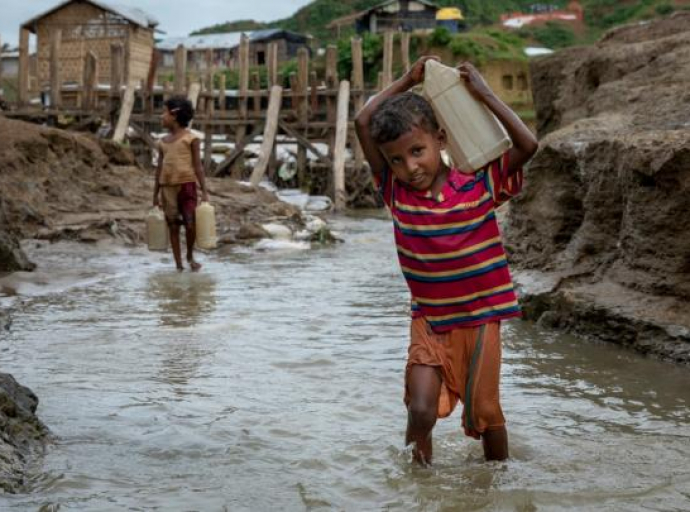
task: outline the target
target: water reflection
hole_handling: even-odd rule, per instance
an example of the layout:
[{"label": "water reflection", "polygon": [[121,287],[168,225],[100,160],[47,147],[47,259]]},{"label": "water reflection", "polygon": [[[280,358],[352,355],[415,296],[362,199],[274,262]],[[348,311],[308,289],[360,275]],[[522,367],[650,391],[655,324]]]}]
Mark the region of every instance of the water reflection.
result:
[{"label": "water reflection", "polygon": [[156,301],[160,310],[160,325],[171,327],[192,327],[214,311],[216,306],[216,280],[214,276],[206,273],[156,273],[149,277],[147,292],[148,297]]},{"label": "water reflection", "polygon": [[197,375],[203,359],[210,352],[201,334],[190,329],[209,317],[216,310],[216,280],[213,275],[201,273],[157,273],[149,277],[146,295],[157,303],[159,313],[159,322],[162,327],[173,328],[163,334],[168,340],[163,345],[164,353],[156,380],[173,386],[176,395],[185,395],[193,392],[186,388],[192,378]]}]

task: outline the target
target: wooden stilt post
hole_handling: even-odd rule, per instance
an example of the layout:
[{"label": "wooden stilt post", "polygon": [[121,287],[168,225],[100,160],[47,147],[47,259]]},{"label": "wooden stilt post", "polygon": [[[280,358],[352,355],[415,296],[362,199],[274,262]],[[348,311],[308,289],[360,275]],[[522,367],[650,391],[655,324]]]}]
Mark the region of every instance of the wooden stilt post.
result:
[{"label": "wooden stilt post", "polygon": [[[309,77],[309,52],[306,46],[298,49],[297,53],[298,67],[297,81],[299,98],[297,112],[299,123],[302,127],[305,137],[308,133],[309,107],[307,95],[308,95]],[[307,167],[307,152],[303,145],[298,145],[297,150],[297,163],[296,161],[298,180],[299,186],[302,187],[305,183],[305,174]]]},{"label": "wooden stilt post", "polygon": [[391,31],[386,31],[384,34],[383,61],[383,79],[382,86],[385,88],[392,83],[393,71],[392,73],[393,59],[393,43],[394,33]]},{"label": "wooden stilt post", "polygon": [[124,96],[121,110],[112,140],[118,143],[122,143],[126,134],[130,118],[134,104],[136,86],[134,80],[128,83]]},{"label": "wooden stilt post", "polygon": [[258,160],[254,168],[250,179],[252,185],[257,186],[261,180],[264,174],[268,164],[274,143],[277,130],[282,98],[282,87],[276,85],[271,88],[265,129]]},{"label": "wooden stilt post", "polygon": [[252,72],[251,81],[253,93],[252,103],[253,109],[253,115],[256,119],[261,116],[261,81],[259,71]]},{"label": "wooden stilt post", "polygon": [[110,108],[111,114],[115,112],[119,106],[122,92],[124,60],[124,49],[121,43],[111,44],[111,60],[110,83]]},{"label": "wooden stilt post", "polygon": [[[362,108],[364,104],[364,85],[363,66],[362,41],[359,37],[351,39],[352,63],[352,94],[354,97],[354,109],[355,113],[359,112]],[[354,153],[354,165],[356,169],[362,169],[364,158],[362,149],[356,136],[352,135],[352,145]]]},{"label": "wooden stilt post", "polygon": [[[326,52],[326,69],[325,73],[326,85],[328,93],[326,102],[327,108],[327,121],[330,128],[334,128],[336,123],[336,102],[332,95],[336,90],[338,82],[337,67],[337,47],[334,45],[328,45]],[[334,129],[329,129],[328,141],[329,153],[329,157],[333,159],[335,134]]]},{"label": "wooden stilt post", "polygon": [[20,32],[19,49],[19,61],[18,100],[21,105],[27,105],[29,101],[29,36],[30,32],[25,28],[21,28]]},{"label": "wooden stilt post", "polygon": [[224,72],[219,75],[219,109],[221,113],[225,113],[226,109],[226,97],[227,93],[226,88],[226,75]]},{"label": "wooden stilt post", "polygon": [[401,47],[401,55],[403,71],[408,72],[411,66],[410,61],[410,32],[402,32],[400,41]]},{"label": "wooden stilt post", "polygon": [[175,94],[180,95],[184,94],[186,89],[187,59],[187,52],[184,46],[179,44],[175,52],[175,73],[174,86]]},{"label": "wooden stilt post", "polygon": [[348,125],[348,114],[350,90],[350,85],[349,81],[343,80],[340,84],[337,103],[337,114],[335,144],[333,163],[334,195],[334,202],[335,210],[340,212],[344,210],[346,206],[345,167],[345,162]]},{"label": "wooden stilt post", "polygon": [[60,29],[53,29],[50,34],[50,102],[51,108],[56,109],[61,108],[62,93],[61,95],[62,82],[60,74],[60,56],[60,50],[62,33]]},{"label": "wooden stilt post", "polygon": [[[246,135],[247,129],[246,123],[248,110],[247,99],[247,94],[249,86],[249,41],[247,35],[243,33],[240,40],[239,55],[239,119],[245,123],[239,125],[236,130],[235,136],[236,144],[240,144]],[[243,156],[239,156],[235,161],[233,167],[232,176],[237,179],[241,178],[242,172],[245,164]]]},{"label": "wooden stilt post", "polygon": [[277,43],[273,42],[268,44],[267,51],[267,77],[268,85],[269,89],[274,85],[278,84],[278,48]]},{"label": "wooden stilt post", "polygon": [[83,78],[83,101],[82,108],[85,110],[91,110],[97,107],[97,96],[96,85],[98,74],[98,60],[96,56],[92,51],[87,51],[84,61]]}]

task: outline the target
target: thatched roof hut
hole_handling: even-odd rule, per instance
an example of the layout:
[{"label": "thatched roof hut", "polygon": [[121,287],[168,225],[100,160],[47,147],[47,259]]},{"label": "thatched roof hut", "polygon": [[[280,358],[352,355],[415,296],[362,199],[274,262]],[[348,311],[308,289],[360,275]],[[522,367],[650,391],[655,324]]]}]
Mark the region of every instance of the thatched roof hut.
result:
[{"label": "thatched roof hut", "polygon": [[111,71],[111,45],[122,44],[126,62],[121,74],[127,80],[140,80],[146,78],[151,60],[154,43],[154,31],[158,22],[140,9],[117,6],[101,0],[66,0],[45,12],[36,16],[21,25],[20,53],[28,51],[28,39],[30,32],[36,35],[38,86],[44,86],[50,80],[50,58],[51,38],[57,30],[60,35],[58,58],[61,83],[82,83],[86,52],[92,52],[98,60],[97,82],[109,84]]}]

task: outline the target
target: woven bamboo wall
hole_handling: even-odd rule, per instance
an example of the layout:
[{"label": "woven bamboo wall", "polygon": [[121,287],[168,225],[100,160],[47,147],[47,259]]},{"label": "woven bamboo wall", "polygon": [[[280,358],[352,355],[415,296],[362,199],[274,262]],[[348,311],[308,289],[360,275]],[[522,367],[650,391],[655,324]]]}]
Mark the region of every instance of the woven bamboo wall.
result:
[{"label": "woven bamboo wall", "polygon": [[50,35],[52,30],[59,29],[63,32],[59,56],[59,67],[62,83],[71,82],[81,84],[83,77],[84,57],[88,51],[94,52],[98,60],[98,82],[106,84],[110,82],[110,66],[111,44],[119,43],[130,49],[130,78],[137,80],[146,79],[153,46],[153,30],[140,27],[87,3],[73,3],[39,20],[36,25],[38,65],[38,81],[43,87],[49,83],[50,63]]}]

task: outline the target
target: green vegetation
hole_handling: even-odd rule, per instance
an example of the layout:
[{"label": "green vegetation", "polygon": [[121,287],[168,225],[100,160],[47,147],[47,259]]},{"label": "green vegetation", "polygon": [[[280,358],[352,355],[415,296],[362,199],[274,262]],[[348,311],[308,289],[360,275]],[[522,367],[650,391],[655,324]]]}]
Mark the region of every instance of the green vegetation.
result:
[{"label": "green vegetation", "polygon": [[[585,44],[593,42],[606,30],[618,25],[667,15],[676,10],[690,8],[688,0],[580,0],[585,12],[585,25],[574,30],[571,24],[554,22],[537,27],[528,27],[518,32],[523,42],[537,43],[554,48],[561,48],[577,44]],[[224,23],[197,30],[194,34],[211,33],[269,28],[280,28],[313,35],[321,44],[336,42],[336,32],[325,27],[334,19],[370,8],[380,4],[382,0],[315,0],[288,18],[267,23],[245,20]],[[518,11],[527,12],[535,0],[435,0],[438,7],[455,6],[462,10],[473,33],[498,23],[501,14]],[[496,28],[488,35],[493,40],[485,52],[478,47],[487,42],[470,38],[470,42],[439,27],[429,37],[433,47],[448,47],[457,56],[487,54],[487,58],[498,52],[506,56],[512,52],[512,48],[520,46],[515,40],[515,35]],[[340,36],[348,38],[354,34],[353,27],[341,27]],[[562,8],[567,6],[569,0],[551,0],[546,3]],[[496,48],[501,42],[505,43],[503,47]],[[347,67],[347,62],[342,62],[342,66]]]},{"label": "green vegetation", "polygon": [[532,27],[524,27],[518,31],[519,36],[528,39],[533,39],[537,41],[542,45],[548,48],[559,49],[574,45],[577,41],[577,37],[570,26],[563,23],[549,22],[544,25]]},{"label": "green vegetation", "polygon": [[220,33],[258,30],[266,28],[266,24],[254,21],[255,20],[240,20],[232,22],[228,22],[201,29],[190,33],[190,35],[196,35]]}]

